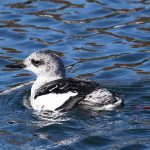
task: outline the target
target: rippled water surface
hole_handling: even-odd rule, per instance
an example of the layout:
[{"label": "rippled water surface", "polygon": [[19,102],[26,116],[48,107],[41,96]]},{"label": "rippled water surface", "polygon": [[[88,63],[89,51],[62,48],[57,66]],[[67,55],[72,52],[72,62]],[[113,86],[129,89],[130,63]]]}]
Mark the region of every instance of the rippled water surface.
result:
[{"label": "rippled water surface", "polygon": [[104,112],[85,111],[78,107],[70,112],[62,114],[53,114],[47,113],[39,114],[24,106],[23,101],[24,96],[28,95],[31,85],[24,86],[8,93],[1,93],[0,98],[0,149],[75,149],[86,149],[90,150],[97,149],[102,149],[141,150],[150,149],[150,60],[150,0],[1,0],[0,11],[0,91],[4,91],[35,79],[35,76],[29,72],[20,70],[8,69],[5,66],[10,63],[23,59],[34,51],[43,50],[50,50],[61,56],[66,68],[69,77],[82,77],[94,80],[104,86],[122,95],[124,99],[125,107],[119,110]]}]

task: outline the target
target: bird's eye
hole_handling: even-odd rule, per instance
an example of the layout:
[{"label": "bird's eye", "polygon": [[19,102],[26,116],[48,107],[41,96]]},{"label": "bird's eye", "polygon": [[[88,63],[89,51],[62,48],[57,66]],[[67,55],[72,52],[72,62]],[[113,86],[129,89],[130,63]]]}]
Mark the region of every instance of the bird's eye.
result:
[{"label": "bird's eye", "polygon": [[32,59],[31,61],[34,66],[38,66],[41,65],[42,62],[40,60],[36,60]]}]

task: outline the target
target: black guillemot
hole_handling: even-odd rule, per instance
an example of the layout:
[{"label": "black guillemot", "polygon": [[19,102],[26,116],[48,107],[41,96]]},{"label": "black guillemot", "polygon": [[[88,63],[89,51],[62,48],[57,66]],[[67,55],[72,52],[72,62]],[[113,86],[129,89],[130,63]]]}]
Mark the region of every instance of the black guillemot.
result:
[{"label": "black guillemot", "polygon": [[47,110],[52,111],[69,110],[73,108],[78,104],[82,104],[94,107],[99,110],[111,110],[118,107],[123,106],[123,102],[122,98],[121,98],[114,93],[112,93],[105,88],[102,87],[97,83],[93,81],[84,79],[76,78],[66,78],[65,72],[65,68],[60,58],[60,57],[53,53],[46,51],[39,51],[33,53],[24,60],[23,61],[16,64],[11,64],[7,67],[22,68],[31,71],[37,75],[37,78],[33,84],[31,89],[30,102],[33,109],[39,111]]}]

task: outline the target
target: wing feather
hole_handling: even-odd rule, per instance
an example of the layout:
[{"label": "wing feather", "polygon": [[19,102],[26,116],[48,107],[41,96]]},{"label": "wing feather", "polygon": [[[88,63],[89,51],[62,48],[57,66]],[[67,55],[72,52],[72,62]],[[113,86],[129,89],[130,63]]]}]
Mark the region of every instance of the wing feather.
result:
[{"label": "wing feather", "polygon": [[84,99],[86,95],[90,93],[100,85],[92,81],[86,80],[76,79],[68,78],[64,78],[66,79],[61,79],[55,80],[46,84],[36,91],[36,93],[34,99],[35,99],[40,96],[50,94],[50,93],[61,94],[69,92],[77,93],[77,95],[76,96],[72,96],[61,106],[56,109],[59,109],[68,110],[72,108],[82,100]]}]

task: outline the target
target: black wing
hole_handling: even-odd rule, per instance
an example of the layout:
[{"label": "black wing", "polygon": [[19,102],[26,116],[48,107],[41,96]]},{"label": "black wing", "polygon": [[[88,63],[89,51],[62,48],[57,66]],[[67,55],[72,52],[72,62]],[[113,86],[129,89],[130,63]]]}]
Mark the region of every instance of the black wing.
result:
[{"label": "black wing", "polygon": [[46,84],[45,85],[41,87],[37,90],[34,98],[36,99],[39,95],[40,96],[47,94],[52,93],[60,94],[70,92],[68,91],[79,93],[76,96],[72,97],[69,98],[63,105],[56,109],[63,109],[68,110],[72,108],[80,101],[84,99],[86,95],[90,93],[94,90],[100,85],[92,81],[80,79],[64,78],[66,79],[61,79],[55,80]]}]

